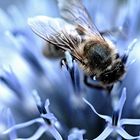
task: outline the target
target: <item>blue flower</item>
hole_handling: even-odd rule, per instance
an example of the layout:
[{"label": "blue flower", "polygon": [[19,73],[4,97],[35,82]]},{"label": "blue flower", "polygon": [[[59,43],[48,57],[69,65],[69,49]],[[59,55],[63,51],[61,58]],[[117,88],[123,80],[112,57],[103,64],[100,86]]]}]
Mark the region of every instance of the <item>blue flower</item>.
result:
[{"label": "blue flower", "polygon": [[[10,134],[14,131],[21,128],[24,128],[31,125],[35,123],[39,123],[41,125],[38,129],[34,134],[34,135],[27,139],[32,140],[39,139],[43,133],[48,132],[53,135],[54,138],[58,140],[62,140],[62,137],[61,136],[55,127],[55,124],[57,120],[53,113],[50,112],[48,106],[49,108],[50,103],[48,99],[46,101],[44,105],[42,104],[41,100],[36,91],[33,92],[33,93],[38,109],[40,113],[40,117],[24,123],[14,125],[14,126],[3,132],[3,134]],[[22,139],[20,138],[16,138],[16,140]]]},{"label": "blue flower", "polygon": [[82,130],[75,128],[74,127],[71,131],[71,132],[68,137],[68,140],[84,140],[83,135],[84,135],[86,131],[82,129]]},{"label": "blue flower", "polygon": [[98,113],[97,112],[93,106],[84,98],[83,99],[83,100],[92,110],[96,115],[103,119],[107,122],[107,124],[103,132],[96,138],[93,140],[98,140],[105,139],[112,133],[117,133],[123,137],[123,138],[128,139],[135,139],[140,138],[140,136],[132,136],[125,131],[123,127],[125,125],[140,125],[140,119],[121,119],[122,112],[123,108],[126,98],[126,88],[124,88],[122,92],[121,98],[120,99],[117,105],[118,106],[115,106],[112,117],[104,115],[102,115]]},{"label": "blue flower", "polygon": [[[32,32],[27,25],[27,18],[38,15],[43,15],[51,17],[51,18],[56,17],[60,18],[60,14],[61,10],[58,11],[58,3],[54,0],[49,1],[43,0],[40,1],[34,0],[21,1],[21,4],[14,5],[17,1],[8,1],[13,5],[8,5],[5,11],[0,8],[0,64],[1,68],[0,72],[0,115],[0,132],[4,131],[4,135],[0,135],[0,139],[4,139],[8,138],[12,140],[15,139],[62,139],[77,140],[90,139],[96,137],[95,139],[108,139],[108,137],[113,137],[113,139],[129,139],[140,138],[139,136],[131,136],[130,133],[133,135],[138,135],[140,123],[139,119],[125,119],[122,117],[131,118],[140,118],[139,87],[140,84],[139,79],[139,44],[140,46],[139,37],[139,27],[140,0],[133,1],[109,0],[103,1],[105,0],[90,0],[92,1],[83,0],[84,5],[90,14],[93,21],[100,31],[109,31],[105,36],[113,41],[118,47],[119,52],[123,59],[124,63],[126,63],[127,71],[123,80],[116,83],[109,89],[110,95],[106,94],[106,91],[89,87],[83,82],[84,78],[83,70],[80,69],[76,60],[71,56],[69,52],[65,52],[65,55],[63,59],[51,60],[43,56],[41,51],[44,46],[48,46],[45,42],[35,35]],[[82,0],[58,0],[59,6],[65,4],[69,6],[75,2],[82,2]],[[112,116],[102,115],[97,112],[94,107],[103,114],[108,114],[113,110]],[[89,78],[88,80],[92,83],[97,82],[94,76],[94,80]],[[90,107],[94,111],[94,115],[90,111]],[[33,89],[37,89],[33,92],[33,97],[31,93]],[[125,103],[126,94],[127,89],[127,101]],[[86,104],[90,106],[89,108],[85,107]],[[122,93],[120,100],[118,96]],[[111,31],[109,30],[113,28],[116,30]],[[86,99],[90,99],[90,103],[86,100]],[[98,119],[98,116],[103,119],[102,120]],[[104,119],[106,122],[106,127],[104,124]],[[133,124],[133,128],[128,126]],[[1,110],[2,105],[5,108]],[[16,125],[14,119],[18,122]],[[121,138],[117,136],[121,134]],[[49,100],[51,104],[49,107]]]}]

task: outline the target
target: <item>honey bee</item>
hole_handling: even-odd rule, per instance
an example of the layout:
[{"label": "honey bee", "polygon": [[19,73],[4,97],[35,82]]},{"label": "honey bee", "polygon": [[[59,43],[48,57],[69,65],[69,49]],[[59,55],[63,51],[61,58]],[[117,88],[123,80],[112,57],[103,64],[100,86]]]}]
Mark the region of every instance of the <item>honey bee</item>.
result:
[{"label": "honey bee", "polygon": [[110,40],[106,38],[98,31],[97,27],[93,24],[91,19],[87,11],[80,0],[76,0],[71,2],[71,4],[67,4],[64,6],[59,3],[59,7],[61,15],[62,18],[53,18],[45,16],[38,16],[31,18],[28,19],[28,23],[32,30],[39,36],[45,40],[49,43],[63,50],[64,51],[69,51],[74,58],[78,61],[81,67],[84,71],[86,75],[96,77],[96,80],[98,80],[101,87],[107,87],[112,85],[116,82],[120,80],[123,76],[126,70],[125,65],[121,58],[118,54],[118,52],[115,46]]}]

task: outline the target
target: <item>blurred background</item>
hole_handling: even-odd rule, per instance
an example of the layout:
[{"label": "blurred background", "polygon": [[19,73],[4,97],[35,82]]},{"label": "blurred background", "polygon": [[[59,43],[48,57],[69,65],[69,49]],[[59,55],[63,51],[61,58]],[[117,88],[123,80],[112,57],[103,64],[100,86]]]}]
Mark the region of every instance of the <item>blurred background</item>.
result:
[{"label": "blurred background", "polygon": [[[60,126],[57,128],[63,138],[66,139],[71,132],[72,127],[73,128],[83,129],[87,131],[84,135],[84,139],[94,139],[103,131],[106,125],[104,121],[94,114],[89,107],[88,108],[82,100],[83,96],[92,104],[99,113],[111,116],[116,98],[119,99],[123,88],[126,87],[127,97],[123,110],[122,117],[140,119],[140,54],[140,43],[139,39],[140,35],[140,1],[138,0],[82,0],[92,19],[94,24],[98,27],[99,31],[109,31],[114,27],[122,30],[107,34],[107,37],[113,41],[117,46],[117,47],[121,56],[136,37],[138,41],[129,55],[127,65],[127,72],[121,84],[116,84],[111,95],[106,92],[107,91],[90,88],[83,83],[83,71],[76,65],[77,70],[75,73],[79,75],[77,81],[79,88],[78,93],[74,87],[73,82],[70,77],[70,73],[64,69],[61,69],[60,64],[60,58],[55,59],[45,58],[42,53],[42,49],[46,44],[45,42],[33,33],[27,24],[27,18],[39,15],[44,15],[52,17],[60,17],[57,2],[56,0],[9,0],[0,0],[0,133],[12,126],[40,117],[39,112],[32,94],[34,90],[37,91],[43,103],[48,98],[50,101],[50,110],[57,118]],[[35,124],[25,128],[19,129],[15,132],[13,137],[8,135],[4,136],[0,135],[0,140],[14,139],[12,137],[27,138],[33,135],[40,125]],[[140,125],[135,126],[127,126],[124,128],[130,135],[139,135]],[[54,139],[49,133],[44,133],[39,140]],[[107,138],[108,140],[112,140],[124,139],[115,134]],[[10,109],[11,113],[7,113],[8,108]]]}]

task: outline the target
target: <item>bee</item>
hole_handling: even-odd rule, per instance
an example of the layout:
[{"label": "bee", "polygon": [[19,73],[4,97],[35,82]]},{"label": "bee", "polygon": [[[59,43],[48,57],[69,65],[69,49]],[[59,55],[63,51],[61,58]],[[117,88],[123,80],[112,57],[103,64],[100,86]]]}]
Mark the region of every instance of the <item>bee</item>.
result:
[{"label": "bee", "polygon": [[38,16],[31,18],[28,19],[28,23],[32,30],[39,36],[45,40],[49,43],[64,51],[69,51],[72,56],[79,62],[79,64],[87,76],[92,76],[96,77],[96,80],[98,80],[101,87],[107,87],[113,85],[113,84],[121,79],[125,73],[126,70],[125,65],[118,53],[118,51],[115,45],[108,39],[103,36],[92,22],[92,21],[87,11],[84,6],[80,0],[76,0],[78,1],[71,1],[71,3],[70,4],[66,3],[64,5],[61,3],[57,3],[59,4],[60,13],[62,18],[53,18],[45,16]]}]

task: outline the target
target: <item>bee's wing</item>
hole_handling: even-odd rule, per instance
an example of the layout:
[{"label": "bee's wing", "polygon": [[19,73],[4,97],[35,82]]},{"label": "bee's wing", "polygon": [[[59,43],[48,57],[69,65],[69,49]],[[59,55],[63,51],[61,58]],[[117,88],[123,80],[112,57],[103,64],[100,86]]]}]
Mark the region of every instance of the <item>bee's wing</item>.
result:
[{"label": "bee's wing", "polygon": [[49,43],[54,45],[59,48],[65,51],[69,51],[74,57],[80,61],[82,61],[82,59],[78,53],[76,51],[76,47],[77,47],[80,42],[81,44],[81,39],[77,32],[76,33],[75,27],[67,23],[63,20],[58,18],[52,18],[45,16],[35,16],[37,17],[30,18],[28,19],[28,23],[32,30],[39,36],[45,40]]},{"label": "bee's wing", "polygon": [[73,24],[76,24],[81,26],[85,28],[88,28],[91,33],[99,36],[102,37],[99,32],[95,25],[92,22],[92,20],[83,4],[82,5],[82,1],[80,0],[58,0],[59,10],[60,8],[60,13],[62,17],[63,18],[67,21]]}]

